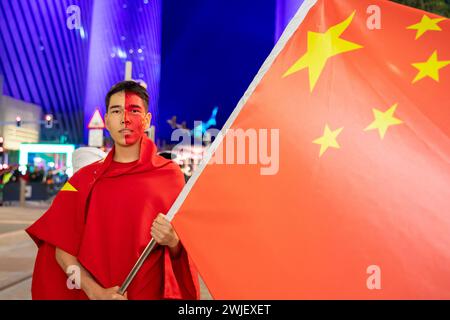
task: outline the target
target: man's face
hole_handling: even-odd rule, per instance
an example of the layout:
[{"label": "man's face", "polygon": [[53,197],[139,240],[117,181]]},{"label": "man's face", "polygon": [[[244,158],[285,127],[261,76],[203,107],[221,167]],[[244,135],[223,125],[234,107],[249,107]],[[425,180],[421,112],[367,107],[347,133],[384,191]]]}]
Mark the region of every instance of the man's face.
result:
[{"label": "man's face", "polygon": [[139,142],[145,131],[149,126],[151,118],[151,114],[147,112],[143,100],[135,93],[122,91],[111,96],[108,111],[105,115],[105,119],[106,127],[110,133],[114,142],[122,146],[129,146]]}]

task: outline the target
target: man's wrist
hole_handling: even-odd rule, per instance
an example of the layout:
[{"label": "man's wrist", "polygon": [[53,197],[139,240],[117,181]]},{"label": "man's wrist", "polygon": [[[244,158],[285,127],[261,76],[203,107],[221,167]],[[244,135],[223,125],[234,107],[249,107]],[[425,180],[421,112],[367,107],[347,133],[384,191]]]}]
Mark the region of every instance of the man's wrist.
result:
[{"label": "man's wrist", "polygon": [[179,239],[174,239],[172,243],[167,246],[171,249],[175,249],[179,246],[180,242]]},{"label": "man's wrist", "polygon": [[168,242],[168,247],[172,249],[176,249],[179,246],[180,240],[178,236],[174,231],[173,234],[171,238],[172,238],[172,240],[169,244]]},{"label": "man's wrist", "polygon": [[82,283],[81,288],[83,290],[90,300],[96,299],[97,296],[100,290],[104,289],[94,281],[96,280],[94,280],[88,277],[84,277],[84,279],[82,279]]},{"label": "man's wrist", "polygon": [[176,240],[176,244],[170,245],[172,246],[168,246],[170,254],[172,258],[176,258],[179,257],[181,250],[181,242],[178,240]]}]

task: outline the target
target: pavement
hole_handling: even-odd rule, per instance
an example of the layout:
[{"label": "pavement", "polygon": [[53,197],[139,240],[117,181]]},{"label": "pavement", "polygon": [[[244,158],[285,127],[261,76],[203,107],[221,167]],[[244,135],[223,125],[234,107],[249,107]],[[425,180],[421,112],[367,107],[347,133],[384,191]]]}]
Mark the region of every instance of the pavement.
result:
[{"label": "pavement", "polygon": [[[27,300],[31,299],[31,279],[37,248],[34,243],[24,230],[41,216],[47,209],[50,204],[43,202],[32,203],[28,202],[25,207],[20,207],[16,204],[11,206],[4,207],[0,207],[0,300]],[[202,279],[199,276],[200,284],[201,300],[210,300],[212,298]]]}]

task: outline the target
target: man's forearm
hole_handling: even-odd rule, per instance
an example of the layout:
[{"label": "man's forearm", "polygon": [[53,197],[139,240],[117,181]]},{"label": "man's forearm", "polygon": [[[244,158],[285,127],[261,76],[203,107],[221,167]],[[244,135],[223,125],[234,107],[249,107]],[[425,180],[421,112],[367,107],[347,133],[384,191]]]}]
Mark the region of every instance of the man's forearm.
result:
[{"label": "man's forearm", "polygon": [[90,273],[81,265],[76,257],[70,254],[59,248],[56,248],[55,252],[55,256],[58,263],[66,274],[69,267],[72,266],[77,266],[80,271],[80,284],[81,288],[90,299],[94,296],[94,292],[102,288],[94,279]]}]

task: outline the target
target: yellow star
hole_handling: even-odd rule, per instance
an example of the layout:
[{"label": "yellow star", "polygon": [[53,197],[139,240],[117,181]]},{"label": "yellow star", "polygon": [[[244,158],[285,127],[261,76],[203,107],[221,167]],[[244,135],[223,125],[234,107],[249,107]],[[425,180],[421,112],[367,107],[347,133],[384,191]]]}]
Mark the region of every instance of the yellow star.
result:
[{"label": "yellow star", "polygon": [[330,147],[337,148],[341,148],[336,140],[337,136],[339,135],[343,128],[343,127],[340,128],[333,131],[332,132],[326,123],[324,131],[323,136],[320,137],[314,140],[313,143],[321,145],[319,156],[320,158],[326,150]]},{"label": "yellow star", "polygon": [[61,191],[65,191],[76,192],[78,191],[73,185],[68,182],[66,182],[64,186],[61,189]]},{"label": "yellow star", "polygon": [[445,18],[441,18],[429,19],[431,18],[424,14],[420,22],[416,24],[407,27],[407,29],[413,30],[417,30],[415,39],[417,40],[420,37],[427,31],[439,31],[443,30],[438,26],[438,23],[444,20],[445,20]]},{"label": "yellow star", "polygon": [[348,28],[355,14],[355,10],[346,20],[336,25],[331,27],[324,33],[308,32],[307,46],[308,48],[306,53],[298,60],[283,74],[283,78],[303,69],[308,68],[309,72],[309,76],[310,90],[312,91],[329,58],[342,53],[362,48],[362,46],[358,44],[340,38],[341,34]]},{"label": "yellow star", "polygon": [[450,64],[450,60],[445,60],[439,61],[437,55],[437,50],[435,50],[426,62],[414,63],[411,65],[420,71],[419,72],[411,83],[414,83],[426,77],[430,77],[439,83],[439,70]]},{"label": "yellow star", "polygon": [[394,105],[387,110],[388,111],[383,112],[377,109],[373,109],[375,119],[369,126],[364,129],[364,131],[378,129],[379,134],[381,139],[383,139],[388,128],[393,125],[398,125],[404,122],[394,117],[394,113],[396,109],[398,104],[394,104]]}]

